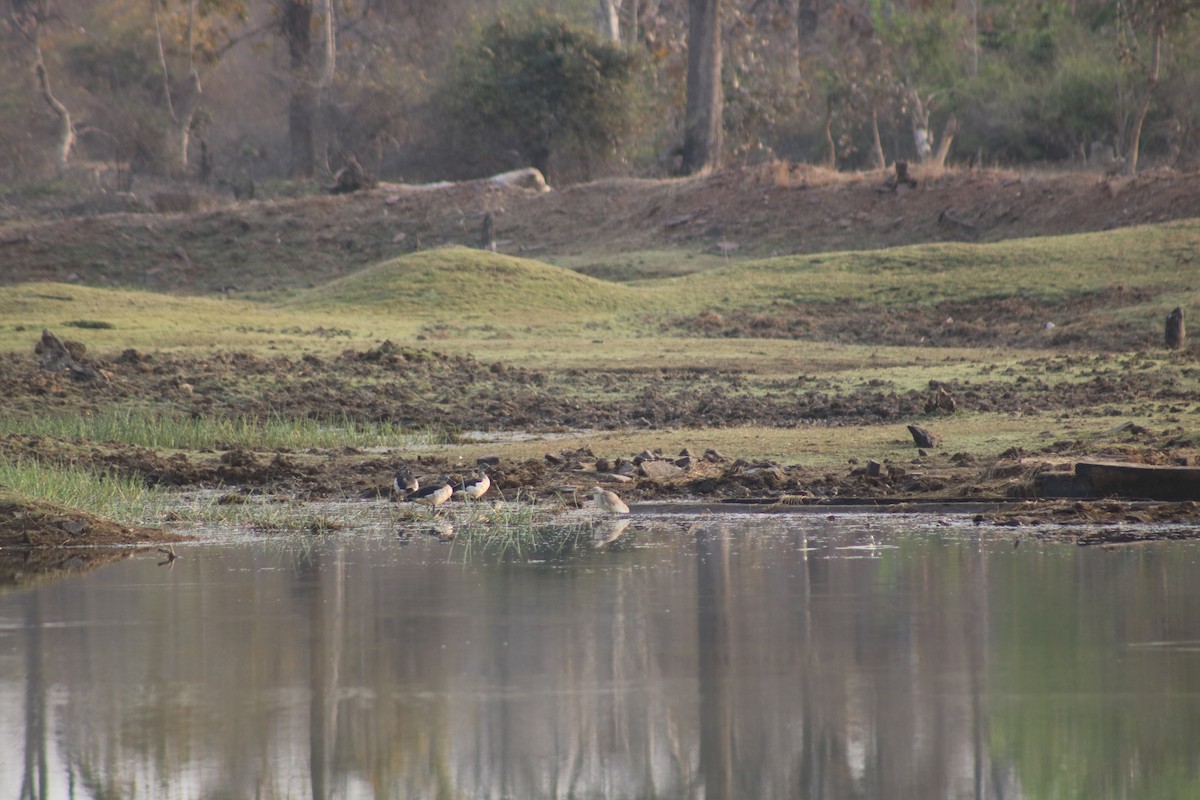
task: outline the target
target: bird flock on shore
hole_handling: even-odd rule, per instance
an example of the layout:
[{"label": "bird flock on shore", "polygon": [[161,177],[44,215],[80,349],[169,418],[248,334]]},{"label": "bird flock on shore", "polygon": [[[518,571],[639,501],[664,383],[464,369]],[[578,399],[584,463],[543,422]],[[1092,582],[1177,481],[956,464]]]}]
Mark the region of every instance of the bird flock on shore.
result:
[{"label": "bird flock on shore", "polygon": [[[434,511],[453,498],[470,501],[479,500],[491,489],[492,481],[485,467],[480,465],[469,476],[452,478],[442,474],[429,484],[422,484],[407,465],[402,465],[395,474],[393,489],[404,501],[427,507]],[[597,509],[605,513],[618,515],[630,513],[629,507],[616,493],[594,485],[590,490]]]}]

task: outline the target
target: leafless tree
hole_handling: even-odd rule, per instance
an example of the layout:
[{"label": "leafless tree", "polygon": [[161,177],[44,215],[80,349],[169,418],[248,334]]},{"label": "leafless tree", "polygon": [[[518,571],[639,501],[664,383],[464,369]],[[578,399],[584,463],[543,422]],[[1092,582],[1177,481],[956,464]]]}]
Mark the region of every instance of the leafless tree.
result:
[{"label": "leafless tree", "polygon": [[21,32],[31,47],[34,70],[42,96],[59,121],[59,133],[55,153],[56,168],[60,173],[67,168],[77,140],[77,131],[70,111],[54,92],[49,73],[44,61],[41,44],[43,31],[53,17],[50,0],[12,0],[10,7],[10,19],[12,27]]}]

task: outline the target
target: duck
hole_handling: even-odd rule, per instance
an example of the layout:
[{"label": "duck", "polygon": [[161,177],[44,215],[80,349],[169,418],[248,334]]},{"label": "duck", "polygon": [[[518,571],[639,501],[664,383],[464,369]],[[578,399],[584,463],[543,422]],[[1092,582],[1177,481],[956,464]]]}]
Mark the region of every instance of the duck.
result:
[{"label": "duck", "polygon": [[401,465],[397,471],[394,478],[393,485],[394,490],[399,494],[406,497],[411,494],[417,492],[420,487],[419,481],[416,476],[412,475],[407,465]]},{"label": "duck", "polygon": [[453,484],[453,497],[457,499],[464,499],[475,500],[481,498],[490,488],[492,482],[483,467],[478,467],[470,478],[462,478]]},{"label": "duck", "polygon": [[597,486],[593,486],[590,490],[597,506],[601,510],[605,512],[617,514],[624,514],[629,513],[630,509],[620,497],[615,493]]},{"label": "duck", "polygon": [[405,496],[406,501],[426,506],[433,510],[450,499],[454,489],[449,479],[442,476],[432,485],[418,488]]}]

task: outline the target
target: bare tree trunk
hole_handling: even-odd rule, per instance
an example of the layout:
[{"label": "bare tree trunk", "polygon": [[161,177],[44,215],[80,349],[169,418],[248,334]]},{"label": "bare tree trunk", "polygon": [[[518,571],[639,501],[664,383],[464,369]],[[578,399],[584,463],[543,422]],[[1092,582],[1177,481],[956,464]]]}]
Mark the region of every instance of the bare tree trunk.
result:
[{"label": "bare tree trunk", "polygon": [[189,154],[191,129],[202,93],[202,86],[194,60],[194,22],[195,0],[189,0],[187,18],[186,41],[189,75],[188,97],[181,108],[177,110],[170,79],[158,10],[159,0],[150,0],[159,64],[162,75],[164,102],[172,124],[170,138],[179,151],[174,155],[176,166],[185,173],[189,166]]},{"label": "bare tree trunk", "polygon": [[837,165],[836,154],[836,143],[832,133],[832,128],[834,104],[832,98],[827,98],[826,105],[826,112],[824,120],[823,131],[827,149],[826,155],[825,166],[830,169],[836,169]]},{"label": "bare tree trunk", "polygon": [[60,130],[55,155],[56,170],[61,173],[67,168],[78,136],[69,110],[54,94],[47,69],[44,63],[40,40],[43,22],[50,17],[49,0],[40,0],[31,12],[29,36],[33,50],[35,73],[44,99],[59,120]]},{"label": "bare tree trunk", "polygon": [[871,125],[873,141],[873,156],[876,169],[882,169],[886,167],[886,161],[882,145],[878,121],[878,115],[876,107],[872,104],[871,113]]},{"label": "bare tree trunk", "polygon": [[323,89],[332,85],[336,71],[337,57],[336,36],[337,24],[334,0],[324,0],[324,61],[322,65],[322,70],[318,84]]},{"label": "bare tree trunk", "polygon": [[[177,121],[177,128],[180,151],[180,165],[185,171],[189,165],[190,136],[193,123],[203,92],[200,76],[195,64],[195,10],[196,0],[188,0],[187,29],[187,50],[190,90],[183,112]],[[201,170],[206,168],[203,164]]]},{"label": "bare tree trunk", "polygon": [[930,132],[930,116],[931,110],[927,101],[923,102],[918,92],[912,89],[906,89],[911,106],[911,121],[915,147],[919,162],[924,163],[930,160],[932,153],[932,138]]},{"label": "bare tree trunk", "polygon": [[1152,27],[1152,57],[1144,99],[1137,115],[1132,125],[1128,149],[1126,153],[1124,169],[1125,173],[1131,175],[1136,173],[1139,155],[1140,139],[1145,120],[1160,78],[1162,42],[1166,35],[1165,23],[1156,20]]},{"label": "bare tree trunk", "polygon": [[335,120],[334,103],[335,95],[334,83],[337,65],[337,17],[335,0],[321,0],[321,27],[322,31],[321,62],[315,88],[315,101],[314,139],[319,152],[317,168],[323,168],[327,174],[331,172],[330,157],[344,159],[346,154],[341,151]]},{"label": "bare tree trunk", "polygon": [[688,175],[709,172],[720,165],[721,157],[723,117],[723,98],[721,80],[722,51],[720,21],[721,0],[688,0],[689,10],[688,45],[688,63],[682,170]]},{"label": "bare tree trunk", "polygon": [[170,79],[163,41],[161,26],[158,12],[159,0],[149,0],[154,28],[157,53],[162,80],[164,100],[169,114],[172,120],[177,122],[170,85]]},{"label": "bare tree trunk", "polygon": [[311,38],[311,27],[313,12],[313,0],[284,0],[282,7],[282,31],[288,46],[292,84],[288,115],[290,156],[290,174],[294,177],[312,177],[314,170],[314,151],[313,119],[316,106],[310,61],[312,43]]},{"label": "bare tree trunk", "polygon": [[957,132],[958,122],[955,116],[951,115],[943,129],[942,134],[935,153],[932,159],[932,163],[939,168],[944,168],[950,147]]},{"label": "bare tree trunk", "polygon": [[598,36],[617,45],[621,42],[620,29],[619,0],[597,0],[596,17],[596,25]]}]

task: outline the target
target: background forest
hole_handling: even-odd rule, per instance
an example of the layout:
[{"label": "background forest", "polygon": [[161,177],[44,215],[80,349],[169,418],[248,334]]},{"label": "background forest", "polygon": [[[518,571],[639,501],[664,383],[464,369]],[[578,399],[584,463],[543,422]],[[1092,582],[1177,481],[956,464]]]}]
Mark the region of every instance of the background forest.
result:
[{"label": "background forest", "polygon": [[902,160],[1004,165],[1035,163],[1092,164],[1114,171],[1157,165],[1193,170],[1200,161],[1200,43],[1191,0],[577,0],[2,0],[0,48],[0,177],[10,185],[48,185],[75,178],[121,183],[141,175],[223,182],[330,176],[351,153],[376,176],[409,182],[464,178],[534,164],[560,184],[612,175],[666,176],[692,170],[683,149],[688,111],[689,27],[703,24],[705,8],[719,20],[716,59],[722,103],[718,162],[731,165],[779,158],[859,170]]}]

